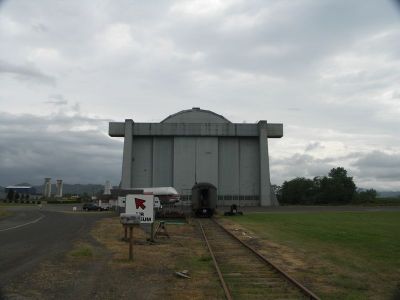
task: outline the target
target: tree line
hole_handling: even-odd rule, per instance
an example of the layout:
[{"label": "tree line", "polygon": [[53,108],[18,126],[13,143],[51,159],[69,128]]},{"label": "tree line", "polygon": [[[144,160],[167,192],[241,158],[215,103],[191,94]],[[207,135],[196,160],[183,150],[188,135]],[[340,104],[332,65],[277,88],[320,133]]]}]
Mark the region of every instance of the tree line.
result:
[{"label": "tree line", "polygon": [[338,204],[363,203],[372,201],[376,199],[377,193],[374,189],[364,190],[357,189],[352,177],[349,177],[346,170],[342,167],[338,167],[330,170],[328,176],[321,176],[310,179],[302,177],[298,177],[289,181],[285,181],[280,187],[276,187],[276,192],[278,200],[282,205],[287,204],[294,205],[298,204],[302,205],[321,204]]}]

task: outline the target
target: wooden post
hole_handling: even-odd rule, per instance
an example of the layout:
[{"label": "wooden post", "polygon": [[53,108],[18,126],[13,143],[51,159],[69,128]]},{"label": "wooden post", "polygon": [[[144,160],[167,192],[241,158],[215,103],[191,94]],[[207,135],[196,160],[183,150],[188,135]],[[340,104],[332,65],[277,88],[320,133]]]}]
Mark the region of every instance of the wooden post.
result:
[{"label": "wooden post", "polygon": [[127,241],[128,237],[127,229],[127,225],[123,225],[124,229],[124,241]]},{"label": "wooden post", "polygon": [[133,225],[129,226],[129,260],[133,260],[133,226],[131,226]]},{"label": "wooden post", "polygon": [[155,222],[151,223],[151,232],[150,235],[151,233],[150,240],[152,242],[154,242],[154,223]]}]

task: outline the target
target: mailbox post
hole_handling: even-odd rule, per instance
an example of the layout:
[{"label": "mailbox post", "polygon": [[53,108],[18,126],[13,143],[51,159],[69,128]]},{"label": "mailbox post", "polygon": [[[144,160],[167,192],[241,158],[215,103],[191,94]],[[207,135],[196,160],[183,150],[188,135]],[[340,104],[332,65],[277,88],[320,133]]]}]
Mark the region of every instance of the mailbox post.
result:
[{"label": "mailbox post", "polygon": [[124,227],[125,234],[125,238],[126,238],[127,232],[127,228],[129,228],[129,260],[133,260],[133,226],[136,225],[140,224],[140,218],[141,217],[136,214],[121,213],[120,218],[121,223]]},{"label": "mailbox post", "polygon": [[129,260],[133,260],[133,226],[129,226]]}]

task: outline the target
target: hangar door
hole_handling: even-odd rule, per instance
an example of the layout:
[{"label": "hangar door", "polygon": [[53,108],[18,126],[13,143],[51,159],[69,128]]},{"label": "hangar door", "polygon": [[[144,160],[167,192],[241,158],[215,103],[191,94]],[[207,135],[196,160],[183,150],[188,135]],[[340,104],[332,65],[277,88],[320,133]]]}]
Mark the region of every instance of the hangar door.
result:
[{"label": "hangar door", "polygon": [[208,182],[218,187],[218,137],[174,137],[174,187],[182,194],[187,195],[191,193],[191,189],[196,182]]}]

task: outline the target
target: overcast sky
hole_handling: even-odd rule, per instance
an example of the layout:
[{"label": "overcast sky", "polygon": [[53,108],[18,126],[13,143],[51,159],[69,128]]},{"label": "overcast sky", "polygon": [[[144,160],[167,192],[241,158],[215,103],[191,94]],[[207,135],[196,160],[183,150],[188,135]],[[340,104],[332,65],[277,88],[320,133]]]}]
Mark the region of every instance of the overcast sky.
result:
[{"label": "overcast sky", "polygon": [[343,166],[355,180],[357,186],[382,190],[400,190],[400,7],[394,1],[358,0],[293,0],[271,1],[262,0],[134,1],[89,0],[65,1],[46,0],[32,1],[17,0],[0,2],[0,186],[24,182],[40,185],[44,177],[61,178],[68,183],[103,183],[106,179],[117,185],[121,179],[122,140],[107,136],[108,121],[122,121],[127,118],[140,122],[158,122],[173,113],[196,106],[222,114],[231,121],[252,123],[261,120],[284,124],[284,138],[269,140],[272,183],[278,184],[298,176],[311,177],[327,174],[332,167]]}]

